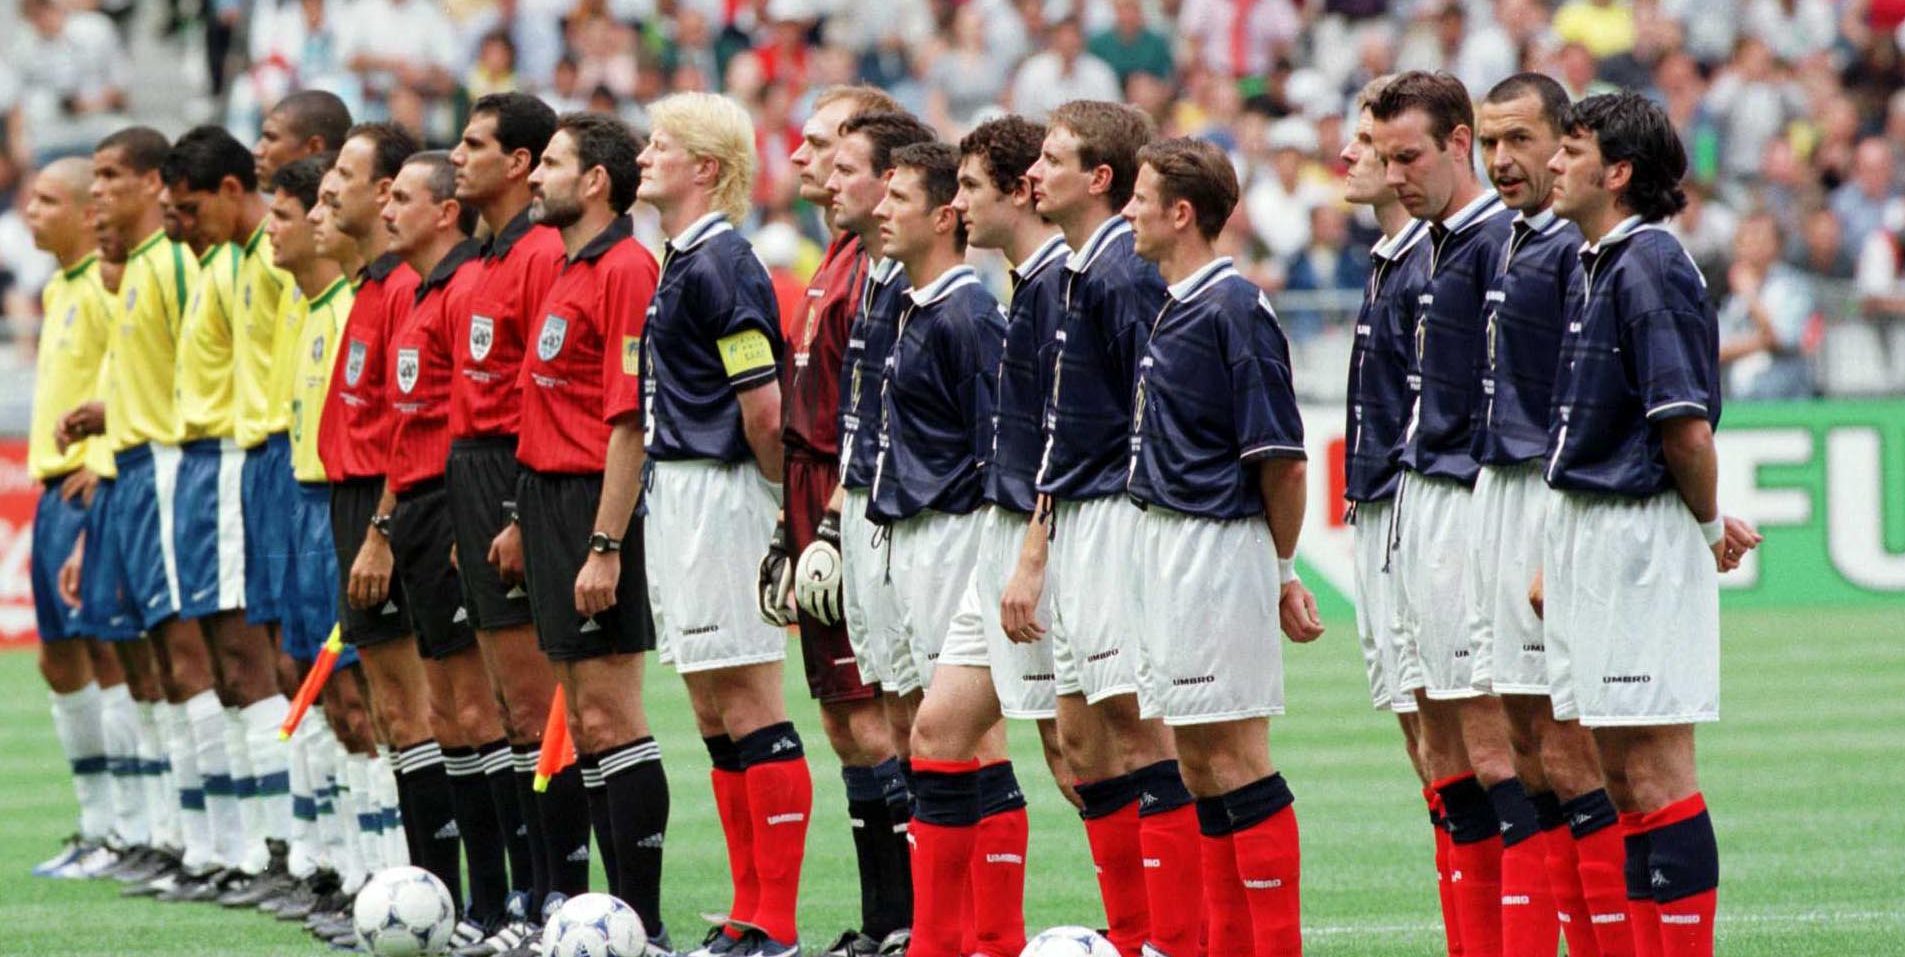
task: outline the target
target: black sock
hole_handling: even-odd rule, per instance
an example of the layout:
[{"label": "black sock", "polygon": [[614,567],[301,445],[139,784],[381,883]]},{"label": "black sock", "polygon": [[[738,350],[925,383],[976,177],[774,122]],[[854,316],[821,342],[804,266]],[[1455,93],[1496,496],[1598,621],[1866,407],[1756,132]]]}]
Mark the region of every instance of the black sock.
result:
[{"label": "black sock", "polygon": [[[888,878],[882,871],[882,835],[891,833],[892,825],[881,783],[873,768],[843,766],[842,773],[859,877],[862,916],[861,931],[877,940],[893,929],[878,926],[882,918],[882,885]],[[894,879],[910,880],[910,876],[902,878],[896,875]]]},{"label": "black sock", "polygon": [[548,892],[542,897],[545,904],[550,893],[571,897],[588,892],[590,876],[590,835],[592,819],[579,764],[573,763],[549,779],[545,790],[536,796],[547,850]]},{"label": "black sock", "polygon": [[1499,819],[1486,791],[1475,776],[1471,774],[1437,787],[1453,841],[1458,845],[1500,839]]},{"label": "black sock", "polygon": [[534,885],[532,859],[526,826],[515,791],[510,748],[506,740],[499,739],[478,748],[478,758],[497,818],[508,862],[508,887],[511,892],[530,892]]},{"label": "black sock", "polygon": [[669,794],[660,749],[650,736],[602,752],[597,756],[613,813],[615,853],[619,876],[616,882],[619,896],[637,912],[651,937],[663,930],[659,906],[663,860],[663,844],[669,816]]},{"label": "black sock", "polygon": [[1503,848],[1512,847],[1540,833],[1541,826],[1536,806],[1527,794],[1519,778],[1510,778],[1487,788],[1488,797],[1496,818]]},{"label": "black sock", "polygon": [[[541,798],[534,790],[534,769],[540,749],[532,745],[512,745],[511,750],[511,769],[507,777],[507,785],[515,796],[517,812],[525,833],[525,842],[530,856],[528,862],[530,877],[528,915],[531,921],[538,921],[541,907],[550,889],[550,857],[540,808]],[[522,883],[515,873],[516,864],[512,859],[512,876],[517,884]],[[496,785],[497,777],[491,776],[492,785]]]},{"label": "black sock", "polygon": [[502,832],[493,798],[477,752],[472,748],[444,748],[443,757],[451,793],[453,814],[462,840],[469,876],[470,894],[468,918],[486,928],[494,925],[502,914],[509,887]]},{"label": "black sock", "polygon": [[[893,757],[872,769],[880,784],[887,806],[887,828],[877,835],[880,859],[878,870],[882,877],[877,919],[866,922],[873,928],[890,930],[911,927],[913,907],[910,855],[906,832],[911,820],[911,764]],[[867,930],[868,936],[875,936],[872,930]]]},{"label": "black sock", "polygon": [[598,756],[593,754],[577,754],[591,824],[598,854],[603,865],[610,895],[626,900],[619,887],[619,867],[613,837],[613,815],[607,788],[600,769]]},{"label": "black sock", "polygon": [[426,740],[396,752],[394,757],[406,835],[412,846],[412,863],[424,868],[442,880],[460,909],[462,900],[460,836],[454,815],[451,788],[441,751],[435,740]]}]

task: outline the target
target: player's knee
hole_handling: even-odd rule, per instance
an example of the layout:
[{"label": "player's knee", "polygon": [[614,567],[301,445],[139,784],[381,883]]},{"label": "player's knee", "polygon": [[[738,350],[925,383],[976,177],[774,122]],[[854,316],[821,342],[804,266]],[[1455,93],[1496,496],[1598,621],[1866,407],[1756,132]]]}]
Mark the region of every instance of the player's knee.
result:
[{"label": "player's knee", "polygon": [[65,694],[80,690],[91,677],[90,662],[79,641],[65,641],[41,644],[39,662],[40,674],[54,693]]},{"label": "player's knee", "polygon": [[511,742],[524,743],[536,741],[547,720],[547,707],[536,708],[533,703],[519,698],[508,698],[501,703],[505,735]]}]

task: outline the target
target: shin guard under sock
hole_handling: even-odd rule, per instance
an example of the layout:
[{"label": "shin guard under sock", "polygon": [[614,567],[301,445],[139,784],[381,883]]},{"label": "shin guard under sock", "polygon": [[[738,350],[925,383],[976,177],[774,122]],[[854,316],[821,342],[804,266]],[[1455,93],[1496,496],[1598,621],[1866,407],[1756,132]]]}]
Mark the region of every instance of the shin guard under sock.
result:
[{"label": "shin guard under sock", "polygon": [[[736,923],[751,923],[759,901],[760,881],[755,869],[754,832],[745,776],[743,772],[740,753],[734,741],[725,734],[702,739],[712,761],[711,780],[716,805],[725,840],[731,878],[732,898],[728,919]],[[728,931],[732,937],[740,937],[740,931],[730,924]]]},{"label": "shin guard under sock", "polygon": [[1577,871],[1590,922],[1601,957],[1636,957],[1636,943],[1628,912],[1625,873],[1626,851],[1623,828],[1611,799],[1605,789],[1598,789],[1563,802],[1562,813],[1567,822],[1577,864]]},{"label": "shin guard under sock", "polygon": [[637,912],[651,937],[663,931],[660,902],[664,842],[670,811],[669,794],[659,746],[651,736],[602,751],[598,757],[612,812],[616,860],[620,875],[615,882],[623,900]]},{"label": "shin guard under sock", "polygon": [[1255,957],[1298,957],[1302,954],[1300,873],[1301,869],[1300,841],[1292,794],[1280,772],[1223,795],[1223,800],[1233,827],[1232,839],[1241,881],[1251,914]]},{"label": "shin guard under sock", "polygon": [[1501,848],[1499,823],[1485,790],[1471,772],[1434,783],[1450,826],[1452,878],[1465,957],[1502,957],[1501,886]]},{"label": "shin guard under sock", "polygon": [[[490,777],[492,787],[507,786],[515,794],[515,804],[523,829],[528,852],[529,885],[525,888],[529,894],[528,912],[532,920],[539,918],[542,906],[550,890],[551,857],[541,811],[542,799],[534,789],[534,768],[540,749],[537,745],[515,744],[509,747],[509,764],[507,773],[500,782],[497,774]],[[522,880],[512,857],[512,885],[520,885]],[[526,777],[523,772],[526,766],[528,773]]]},{"label": "shin guard under sock", "polygon": [[84,840],[103,843],[110,835],[112,827],[112,796],[104,726],[101,716],[101,693],[97,683],[89,683],[78,691],[51,695],[56,736],[68,761],[76,797],[80,810],[79,833]]},{"label": "shin guard under sock", "polygon": [[1202,842],[1200,860],[1207,930],[1203,953],[1214,955],[1253,955],[1254,949],[1253,926],[1238,867],[1229,814],[1221,797],[1197,799],[1195,806]]},{"label": "shin guard under sock", "polygon": [[1109,939],[1124,957],[1137,957],[1151,930],[1143,870],[1143,858],[1138,811],[1138,789],[1131,775],[1125,775],[1075,786],[1083,807],[1081,811],[1106,913]]},{"label": "shin guard under sock", "polygon": [[577,754],[577,764],[580,769],[589,817],[597,851],[603,866],[609,894],[622,898],[619,880],[620,869],[613,838],[613,814],[605,783],[602,777],[597,754]]},{"label": "shin guard under sock", "polygon": [[1504,954],[1552,957],[1556,953],[1559,930],[1554,897],[1549,888],[1546,851],[1537,810],[1518,778],[1511,778],[1489,787],[1487,796],[1500,824],[1501,862],[1500,905],[1502,944]]},{"label": "shin guard under sock", "polygon": [[963,957],[962,907],[973,875],[972,863],[982,809],[978,761],[937,761],[920,758],[913,760],[915,811],[910,830],[913,844],[912,861],[915,911],[909,953],[915,957]]},{"label": "shin guard under sock", "polygon": [[407,832],[412,864],[423,867],[442,880],[460,909],[463,901],[460,856],[460,834],[454,816],[451,788],[441,750],[436,741],[428,739],[397,751],[394,757],[403,824]]},{"label": "shin guard under sock", "polygon": [[477,748],[477,758],[503,839],[508,868],[508,886],[511,892],[530,892],[534,886],[532,861],[526,825],[514,786],[511,751],[507,740],[499,738]]},{"label": "shin guard under sock", "polygon": [[1648,878],[1658,909],[1659,931],[1663,957],[1713,957],[1719,861],[1713,826],[1702,795],[1697,793],[1646,815],[1641,822],[1649,841]]},{"label": "shin guard under sock", "polygon": [[1601,957],[1599,945],[1594,933],[1591,916],[1582,889],[1573,839],[1566,825],[1566,816],[1558,796],[1552,792],[1538,792],[1529,796],[1535,808],[1550,890],[1555,902],[1556,915],[1570,957]]},{"label": "shin guard under sock", "polygon": [[452,799],[452,811],[462,843],[469,874],[470,893],[468,915],[471,920],[484,927],[495,925],[502,915],[509,888],[503,834],[488,784],[475,748],[442,748]]},{"label": "shin guard under sock", "polygon": [[1202,886],[1198,826],[1192,798],[1181,778],[1177,760],[1165,760],[1139,769],[1131,773],[1139,791],[1139,827],[1150,928],[1148,943],[1169,957],[1189,957],[1196,954],[1203,921]]},{"label": "shin guard under sock", "polygon": [[1025,798],[1010,761],[1001,761],[978,769],[980,813],[973,850],[970,882],[975,944],[967,953],[993,957],[1017,957],[1025,947],[1024,891],[1029,832]]},{"label": "shin guard under sock", "polygon": [[1433,787],[1425,786],[1422,793],[1428,806],[1430,823],[1434,831],[1434,859],[1437,881],[1437,891],[1448,957],[1464,957],[1461,939],[1459,910],[1452,881],[1452,840],[1447,819],[1443,812],[1441,799]]},{"label": "shin guard under sock", "polygon": [[[869,936],[876,935],[873,927],[879,919],[882,881],[902,879],[900,875],[885,875],[880,867],[884,861],[881,844],[882,835],[891,833],[891,824],[879,779],[870,767],[842,766],[842,773],[851,833],[854,845],[860,893],[861,930]],[[895,928],[884,928],[877,931],[881,935]],[[910,881],[910,874],[903,878]]]},{"label": "shin guard under sock", "polygon": [[[577,764],[572,764],[550,778],[544,791],[534,795],[534,802],[542,822],[547,854],[546,859],[550,885],[538,903],[538,910],[547,903],[548,895],[558,893],[571,897],[588,892],[590,877],[590,843],[592,820],[581,770]],[[534,765],[532,760],[528,777],[533,781]],[[522,773],[518,771],[519,794],[522,787]]]},{"label": "shin guard under sock", "polygon": [[791,721],[760,728],[736,742],[741,758],[753,831],[754,869],[761,889],[751,923],[777,942],[790,943],[797,941],[796,908],[813,797],[811,776],[799,734]]},{"label": "shin guard under sock", "polygon": [[1624,873],[1629,921],[1633,936],[1636,957],[1664,957],[1658,906],[1654,898],[1649,871],[1649,859],[1651,855],[1651,842],[1645,830],[1644,815],[1639,813],[1622,813],[1619,818],[1625,848]]},{"label": "shin guard under sock", "polygon": [[[885,760],[872,769],[886,803],[889,826],[877,836],[881,862],[878,873],[888,875],[911,875],[911,850],[908,838],[912,796],[909,764],[896,757]],[[895,930],[911,927],[913,921],[914,901],[911,880],[903,878],[887,879],[879,890],[878,918],[862,928],[863,932],[879,941]]]}]

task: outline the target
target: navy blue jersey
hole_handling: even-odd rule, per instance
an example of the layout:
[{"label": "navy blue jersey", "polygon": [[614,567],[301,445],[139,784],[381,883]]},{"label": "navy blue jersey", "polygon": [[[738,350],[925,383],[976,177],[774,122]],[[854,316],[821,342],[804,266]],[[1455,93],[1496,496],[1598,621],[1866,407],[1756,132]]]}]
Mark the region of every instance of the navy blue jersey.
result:
[{"label": "navy blue jersey", "polygon": [[1548,209],[1530,217],[1516,215],[1495,286],[1488,294],[1486,362],[1482,381],[1483,411],[1475,433],[1474,453],[1481,464],[1503,466],[1538,460],[1545,450],[1568,286],[1579,265],[1580,230]]},{"label": "navy blue jersey", "polygon": [[885,363],[879,391],[878,460],[868,506],[868,518],[882,524],[908,518],[926,509],[953,514],[969,513],[980,505],[986,459],[992,446],[994,381],[1005,331],[1004,318],[997,300],[983,287],[971,266],[959,265],[924,287],[910,292],[898,323],[898,336]]},{"label": "navy blue jersey", "polygon": [[1036,489],[1059,499],[1081,500],[1123,493],[1128,473],[1127,452],[1136,369],[1152,322],[1165,299],[1165,285],[1154,266],[1136,256],[1131,226],[1117,217],[1101,225],[1081,249],[1074,251],[1065,264],[1064,312],[1057,335],[1057,359],[1044,424],[1045,445]]},{"label": "navy blue jersey", "polygon": [[1259,289],[1236,271],[1229,257],[1221,257],[1171,287],[1153,326],[1140,366],[1133,405],[1128,492],[1139,505],[1155,504],[1195,516],[1224,520],[1264,515],[1256,464],[1266,457],[1304,458],[1303,431],[1292,385],[1287,342],[1269,303]]},{"label": "navy blue jersey", "polygon": [[1410,394],[1407,379],[1414,338],[1414,313],[1416,298],[1426,280],[1427,243],[1418,242],[1427,235],[1426,223],[1412,220],[1403,230],[1378,242],[1372,250],[1372,268],[1356,323],[1349,369],[1345,467],[1345,497],[1352,502],[1384,501],[1394,496],[1400,471],[1394,456],[1409,412]]},{"label": "navy blue jersey", "polygon": [[[748,243],[719,212],[697,220],[665,246],[660,281],[648,310],[641,343],[641,385],[644,401],[645,444],[649,458],[657,460],[713,460],[731,463],[753,459],[743,428],[737,393],[775,381],[784,347],[777,320],[778,308],[769,277]],[[546,325],[541,339],[551,335]]]},{"label": "navy blue jersey", "polygon": [[1479,468],[1473,453],[1473,431],[1480,412],[1481,382],[1486,356],[1485,296],[1495,280],[1510,228],[1511,215],[1493,191],[1485,193],[1446,221],[1429,225],[1425,288],[1417,295],[1414,326],[1415,350],[1408,380],[1415,398],[1397,462],[1410,471],[1472,485]]},{"label": "navy blue jersey", "polygon": [[1042,420],[1050,393],[1056,355],[1056,334],[1063,310],[1064,258],[1070,253],[1061,236],[1054,236],[1012,271],[1013,289],[1007,313],[1005,339],[998,370],[994,418],[993,450],[985,474],[985,501],[1026,514],[1035,509],[1037,470],[1043,446]]},{"label": "navy blue jersey", "polygon": [[1567,325],[1563,334],[1547,453],[1546,477],[1551,486],[1564,490],[1645,497],[1673,488],[1656,423],[1670,418],[1698,415],[1717,426],[1720,416],[1717,323],[1708,310],[1704,280],[1684,248],[1662,225],[1629,217],[1595,245],[1586,247],[1569,295]]},{"label": "navy blue jersey", "polygon": [[910,287],[902,267],[895,260],[883,259],[872,265],[862,290],[861,303],[851,325],[842,364],[840,392],[842,483],[845,488],[861,489],[871,487],[876,466],[880,377],[896,336],[897,321]]}]

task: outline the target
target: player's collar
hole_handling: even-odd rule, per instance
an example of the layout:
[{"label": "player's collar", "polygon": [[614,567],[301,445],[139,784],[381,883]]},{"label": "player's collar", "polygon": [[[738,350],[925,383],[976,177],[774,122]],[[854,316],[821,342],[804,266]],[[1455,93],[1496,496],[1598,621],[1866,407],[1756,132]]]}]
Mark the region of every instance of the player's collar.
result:
[{"label": "player's collar", "polygon": [[364,266],[360,274],[362,281],[375,281],[380,282],[386,279],[403,264],[402,258],[394,253],[386,252]]},{"label": "player's collar", "polygon": [[961,264],[948,270],[925,287],[912,290],[908,293],[916,307],[930,306],[943,299],[954,290],[965,285],[978,283],[976,271],[969,265]]},{"label": "player's collar", "polygon": [[1011,270],[1015,283],[1022,283],[1034,276],[1050,263],[1069,253],[1062,233],[1056,233],[1051,236],[1021,264]]},{"label": "player's collar", "polygon": [[578,262],[593,261],[599,258],[620,241],[631,238],[633,234],[633,224],[630,217],[625,214],[617,216],[600,232],[576,252],[568,261],[572,264]]},{"label": "player's collar", "polygon": [[198,257],[199,263],[201,267],[209,266],[230,243],[220,243],[209,246],[204,253]]},{"label": "player's collar", "polygon": [[415,301],[420,304],[431,291],[447,284],[460,268],[479,254],[481,247],[476,240],[467,238],[451,248],[431,270],[430,274],[418,286],[415,293]]},{"label": "player's collar", "polygon": [[1068,258],[1066,264],[1067,269],[1074,272],[1082,272],[1089,268],[1098,255],[1112,240],[1131,232],[1131,227],[1122,217],[1114,215],[1098,226],[1081,248],[1073,252]]},{"label": "player's collar", "polygon": [[327,286],[324,291],[311,301],[308,308],[313,312],[323,307],[344,288],[350,284],[345,277],[340,276]]},{"label": "player's collar", "polygon": [[242,247],[246,256],[254,255],[267,237],[265,224],[262,220]]},{"label": "player's collar", "polygon": [[78,279],[98,262],[98,255],[95,251],[87,254],[71,266],[62,270],[62,278],[69,281]]},{"label": "player's collar", "polygon": [[1397,260],[1407,253],[1427,232],[1427,225],[1424,221],[1412,219],[1404,228],[1393,236],[1382,237],[1372,248],[1372,254],[1387,261]]},{"label": "player's collar", "polygon": [[1189,303],[1206,290],[1229,276],[1238,275],[1231,257],[1219,256],[1203,266],[1189,276],[1169,286],[1167,290],[1170,297],[1180,304]]},{"label": "player's collar", "polygon": [[501,259],[507,256],[515,244],[535,226],[530,217],[530,207],[526,206],[501,229],[491,236],[484,246],[483,253],[484,258],[491,260]]},{"label": "player's collar", "polygon": [[159,229],[135,246],[127,256],[129,261],[142,255],[166,239],[166,235],[163,229]]},{"label": "player's collar", "polygon": [[1597,242],[1584,242],[1582,248],[1583,255],[1596,255],[1610,246],[1624,242],[1640,231],[1651,228],[1658,229],[1665,228],[1659,223],[1649,223],[1638,215],[1632,215],[1621,221]]},{"label": "player's collar", "polygon": [[716,211],[707,214],[693,222],[678,235],[668,240],[668,247],[676,252],[686,252],[693,249],[710,237],[734,229],[724,213]]},{"label": "player's collar", "polygon": [[897,261],[889,257],[883,257],[873,264],[869,274],[872,281],[879,285],[884,286],[892,282],[896,276],[903,276],[903,270]]},{"label": "player's collar", "polygon": [[1507,210],[1494,190],[1487,190],[1453,215],[1435,225],[1450,234],[1458,234]]},{"label": "player's collar", "polygon": [[1561,228],[1565,223],[1559,218],[1551,205],[1532,215],[1521,212],[1517,213],[1514,222],[1516,226],[1526,228],[1540,235],[1546,236]]}]

